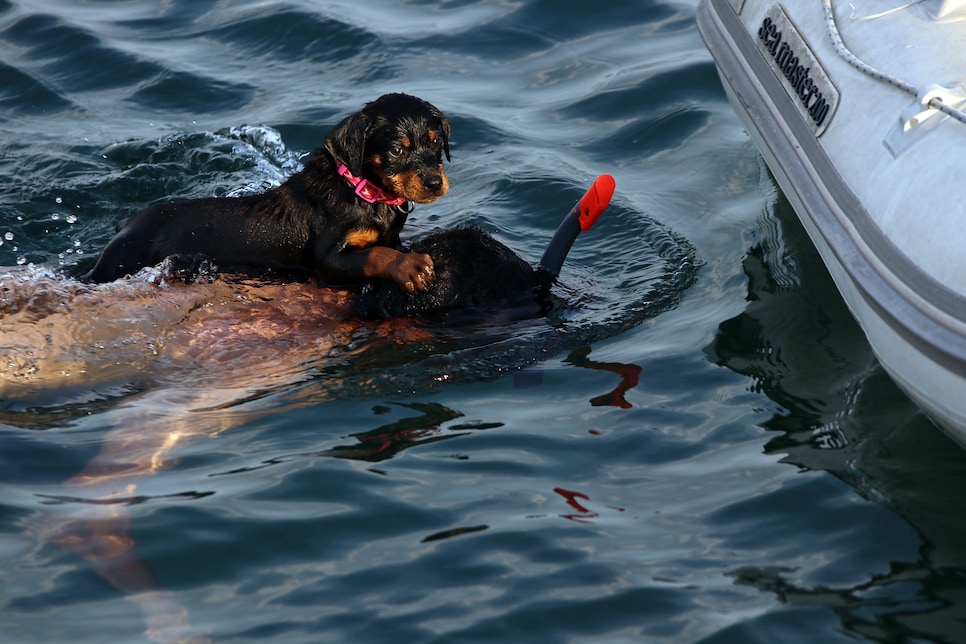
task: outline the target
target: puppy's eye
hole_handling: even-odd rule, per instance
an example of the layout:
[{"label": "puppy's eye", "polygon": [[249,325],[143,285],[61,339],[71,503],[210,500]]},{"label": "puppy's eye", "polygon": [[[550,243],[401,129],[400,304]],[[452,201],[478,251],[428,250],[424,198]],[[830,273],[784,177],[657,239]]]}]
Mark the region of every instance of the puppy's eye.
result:
[{"label": "puppy's eye", "polygon": [[389,156],[394,158],[402,156],[406,150],[400,145],[392,145],[388,150]]}]

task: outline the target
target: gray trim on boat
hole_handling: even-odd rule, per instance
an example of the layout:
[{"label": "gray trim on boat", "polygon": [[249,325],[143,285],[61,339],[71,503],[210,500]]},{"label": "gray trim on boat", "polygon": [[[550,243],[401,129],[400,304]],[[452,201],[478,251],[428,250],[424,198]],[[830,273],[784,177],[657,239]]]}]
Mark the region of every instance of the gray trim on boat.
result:
[{"label": "gray trim on boat", "polygon": [[[716,63],[720,74],[730,87],[766,148],[761,150],[776,176],[784,173],[783,191],[793,192],[806,211],[798,213],[800,217],[808,216],[863,299],[892,330],[933,362],[960,376],[966,375],[966,337],[941,319],[943,315],[965,323],[966,297],[947,288],[917,267],[883,234],[855,195],[846,184],[808,126],[797,111],[728,0],[702,0],[697,11],[698,28]],[[896,280],[913,293],[917,301],[909,300],[895,285]],[[857,242],[864,245],[877,261],[872,261]]]}]

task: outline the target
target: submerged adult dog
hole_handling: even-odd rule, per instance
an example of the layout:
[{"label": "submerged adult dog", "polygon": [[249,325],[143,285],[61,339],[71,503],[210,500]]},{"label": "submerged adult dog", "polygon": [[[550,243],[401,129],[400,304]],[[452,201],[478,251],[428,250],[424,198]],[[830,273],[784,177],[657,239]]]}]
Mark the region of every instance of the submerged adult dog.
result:
[{"label": "submerged adult dog", "polygon": [[242,197],[181,200],[153,205],[120,222],[116,235],[81,281],[99,283],[115,280],[173,255],[207,256],[224,270],[254,274],[270,269],[309,271],[331,285],[373,279],[392,281],[409,292],[423,290],[435,277],[431,256],[403,250],[399,237],[413,203],[429,203],[447,194],[449,184],[441,158],[449,159],[450,121],[433,105],[415,97],[399,93],[381,96],[339,123],[304,168],[280,186],[261,194]]}]

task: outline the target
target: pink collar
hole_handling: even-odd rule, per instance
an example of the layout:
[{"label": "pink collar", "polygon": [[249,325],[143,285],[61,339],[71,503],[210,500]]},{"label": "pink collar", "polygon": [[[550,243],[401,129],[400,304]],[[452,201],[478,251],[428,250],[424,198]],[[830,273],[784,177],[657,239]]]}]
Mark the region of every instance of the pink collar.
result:
[{"label": "pink collar", "polygon": [[345,164],[339,163],[337,170],[338,174],[344,177],[355,189],[355,194],[360,198],[369,203],[381,203],[393,206],[400,206],[406,204],[407,200],[402,197],[394,196],[381,189],[366,179],[361,177],[357,177],[349,172]]}]

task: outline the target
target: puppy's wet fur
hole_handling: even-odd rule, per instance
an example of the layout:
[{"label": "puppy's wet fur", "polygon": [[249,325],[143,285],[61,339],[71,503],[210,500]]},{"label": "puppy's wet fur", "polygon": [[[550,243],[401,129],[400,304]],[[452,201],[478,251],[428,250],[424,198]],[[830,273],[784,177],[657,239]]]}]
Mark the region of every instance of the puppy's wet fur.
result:
[{"label": "puppy's wet fur", "polygon": [[[243,197],[182,200],[153,205],[124,220],[92,269],[80,278],[88,283],[112,281],[174,255],[207,256],[223,270],[258,275],[267,271],[309,271],[330,285],[355,283],[373,279],[391,281],[408,291],[423,290],[436,277],[430,256],[402,249],[399,236],[414,203],[429,203],[446,194],[449,186],[441,156],[449,160],[450,122],[440,110],[421,99],[403,94],[386,94],[339,123],[304,168],[280,186],[261,194]],[[342,164],[353,177],[366,180],[385,196],[383,201],[370,202],[357,195],[355,186],[338,172]]]}]

